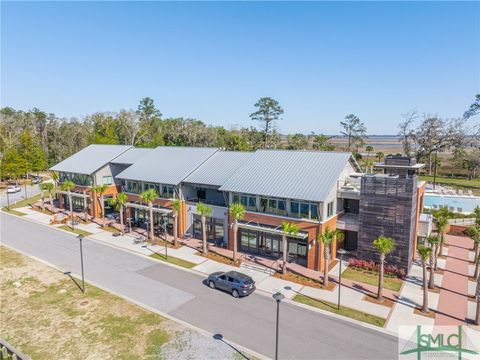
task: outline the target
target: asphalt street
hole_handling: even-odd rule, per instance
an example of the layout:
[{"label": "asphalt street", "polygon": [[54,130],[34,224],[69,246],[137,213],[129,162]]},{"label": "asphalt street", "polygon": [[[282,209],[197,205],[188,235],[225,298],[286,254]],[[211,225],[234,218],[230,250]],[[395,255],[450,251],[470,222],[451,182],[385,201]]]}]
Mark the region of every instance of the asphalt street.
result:
[{"label": "asphalt street", "polygon": [[[2,190],[0,194],[1,194],[0,203],[2,207],[7,205],[9,200],[10,205],[12,205],[16,202],[25,199],[25,186],[21,184],[21,191],[16,193],[8,194],[8,200],[6,190]],[[35,195],[39,193],[40,193],[39,187],[37,183],[36,185],[27,185],[27,198]]]},{"label": "asphalt street", "polygon": [[[261,294],[253,294],[247,298],[235,299],[228,294],[208,288],[203,282],[202,276],[156,262],[150,259],[92,241],[84,239],[83,246],[86,279],[105,288],[128,297],[139,303],[169,314],[174,317],[215,334],[219,333],[229,340],[269,357],[274,357],[276,304],[273,299]],[[279,355],[280,359],[397,359],[397,339],[393,336],[287,303],[282,303],[280,314],[280,336]],[[79,243],[75,236],[20,218],[1,213],[1,242],[9,246],[53,264],[63,271],[71,271],[80,275]]]}]

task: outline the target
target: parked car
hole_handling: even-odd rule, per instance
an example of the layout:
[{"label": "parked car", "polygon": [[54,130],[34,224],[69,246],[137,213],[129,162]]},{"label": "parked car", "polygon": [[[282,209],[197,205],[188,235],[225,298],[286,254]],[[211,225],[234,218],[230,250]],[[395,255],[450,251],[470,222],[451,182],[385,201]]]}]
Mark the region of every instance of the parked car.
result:
[{"label": "parked car", "polygon": [[16,185],[11,185],[13,186],[8,186],[7,189],[7,193],[16,193],[21,191],[21,190],[20,186]]},{"label": "parked car", "polygon": [[231,293],[232,296],[236,298],[249,295],[254,292],[256,288],[253,279],[249,276],[236,271],[230,271],[228,272],[217,272],[210,274],[207,279],[207,283],[210,288],[215,289],[215,288]]},{"label": "parked car", "polygon": [[42,181],[41,177],[35,176],[37,177],[32,178],[32,184],[38,184],[42,182]]}]

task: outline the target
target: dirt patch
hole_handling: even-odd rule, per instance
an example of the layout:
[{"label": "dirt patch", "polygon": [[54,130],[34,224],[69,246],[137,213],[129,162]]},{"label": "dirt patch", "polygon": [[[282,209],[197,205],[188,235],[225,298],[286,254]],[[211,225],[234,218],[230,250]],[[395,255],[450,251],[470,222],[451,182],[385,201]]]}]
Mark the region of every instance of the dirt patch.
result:
[{"label": "dirt patch", "polygon": [[423,313],[421,310],[421,308],[416,307],[414,311],[414,314],[430,318],[435,319],[436,315],[434,311],[429,310],[429,312],[427,313]]},{"label": "dirt patch", "polygon": [[240,267],[240,260],[236,259],[238,260],[235,262],[231,259],[225,256],[209,251],[205,256],[202,252],[197,252],[196,255],[212,260],[229,265]]},{"label": "dirt patch", "polygon": [[394,306],[395,302],[392,299],[384,297],[383,298],[381,301],[377,300],[376,296],[366,295],[364,296],[363,296],[362,300],[376,304],[388,307],[390,308]]}]

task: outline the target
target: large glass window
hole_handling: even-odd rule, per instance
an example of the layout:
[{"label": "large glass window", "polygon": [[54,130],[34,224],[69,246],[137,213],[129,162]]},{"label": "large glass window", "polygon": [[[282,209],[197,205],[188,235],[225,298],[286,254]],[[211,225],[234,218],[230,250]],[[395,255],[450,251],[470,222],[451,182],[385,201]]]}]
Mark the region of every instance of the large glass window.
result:
[{"label": "large glass window", "polygon": [[137,181],[133,181],[129,180],[127,182],[127,192],[131,193],[138,194],[142,191],[141,183]]},{"label": "large glass window", "polygon": [[306,203],[294,201],[290,201],[290,211],[289,215],[292,217],[299,218],[303,218],[307,219],[318,220],[319,218],[318,212],[318,208],[316,203]]},{"label": "large glass window", "polygon": [[93,181],[92,177],[87,175],[74,173],[70,173],[60,172],[59,175],[59,180],[60,182],[71,181],[75,184],[77,185],[86,186],[91,186],[93,185]]},{"label": "large glass window", "polygon": [[265,213],[274,214],[285,216],[286,214],[286,201],[282,199],[272,198],[260,198],[260,211]]},{"label": "large glass window", "polygon": [[174,191],[175,187],[173,186],[167,185],[163,185],[162,188],[163,192],[161,197],[164,198],[174,198]]}]

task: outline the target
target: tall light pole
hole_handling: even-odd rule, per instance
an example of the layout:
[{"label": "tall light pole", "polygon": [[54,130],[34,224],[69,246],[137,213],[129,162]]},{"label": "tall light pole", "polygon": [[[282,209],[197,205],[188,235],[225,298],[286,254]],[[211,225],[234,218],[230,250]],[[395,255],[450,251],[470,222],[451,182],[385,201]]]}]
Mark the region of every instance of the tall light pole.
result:
[{"label": "tall light pole", "polygon": [[82,283],[82,292],[85,293],[85,289],[84,274],[83,256],[83,248],[82,243],[83,237],[82,235],[78,235],[79,242],[80,246],[80,253],[81,265]]},{"label": "tall light pole", "polygon": [[166,260],[168,260],[168,254],[167,247],[168,249],[167,242],[167,223],[168,215],[165,214],[163,217],[164,238],[165,246],[165,252]]},{"label": "tall light pole", "polygon": [[279,314],[280,304],[281,302],[285,297],[282,293],[278,292],[272,295],[272,296],[274,300],[275,300],[277,305],[276,314],[276,333],[275,352],[275,360],[278,360],[278,351],[279,331]]},{"label": "tall light pole", "polygon": [[6,190],[7,204],[7,209],[10,210],[10,205],[9,196],[8,189]]},{"label": "tall light pole", "polygon": [[347,254],[347,251],[341,248],[337,250],[337,254],[341,255],[340,256],[339,271],[339,275],[338,294],[338,300],[337,307],[338,311],[340,309],[341,295],[341,285],[342,269],[342,265],[343,255]]}]

